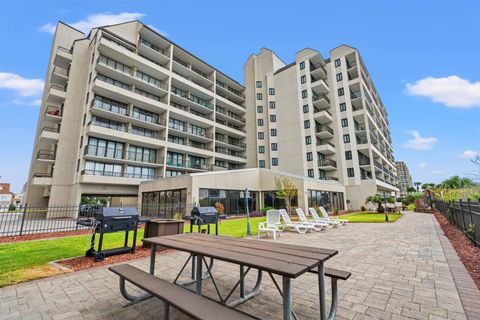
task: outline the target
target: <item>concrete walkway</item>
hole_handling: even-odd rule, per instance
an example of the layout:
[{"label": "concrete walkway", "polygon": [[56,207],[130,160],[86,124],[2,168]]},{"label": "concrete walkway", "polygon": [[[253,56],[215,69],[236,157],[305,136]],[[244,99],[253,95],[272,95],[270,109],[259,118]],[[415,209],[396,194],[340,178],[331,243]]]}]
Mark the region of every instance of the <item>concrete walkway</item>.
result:
[{"label": "concrete walkway", "polygon": [[[409,212],[394,224],[351,224],[347,226],[322,232],[303,235],[288,233],[279,241],[337,249],[341,253],[329,261],[327,265],[352,272],[352,277],[340,286],[340,307],[337,319],[467,319],[457,286],[462,290],[460,285],[456,284],[449,265],[458,261],[455,254],[448,250],[448,263],[444,249],[444,238],[433,215]],[[0,319],[160,319],[161,304],[156,298],[125,307],[125,300],[119,295],[118,278],[105,268],[97,268],[82,272],[73,273],[0,289]],[[307,274],[293,281],[293,306],[300,319],[319,319],[318,294],[315,275]],[[281,319],[281,300],[271,281],[265,277],[262,294],[238,307],[263,319]],[[156,275],[172,280],[187,257],[184,253],[176,252],[157,256]],[[217,262],[213,271],[224,295],[238,278],[238,267],[225,263]],[[204,292],[211,297],[216,297],[210,280],[204,284]],[[148,271],[148,258],[131,262]],[[175,310],[171,315],[171,319],[189,319]],[[468,275],[460,274],[463,284],[471,280]],[[455,273],[467,272],[455,266]],[[255,274],[251,274],[249,283],[253,283]],[[468,284],[472,294],[479,294]]]}]

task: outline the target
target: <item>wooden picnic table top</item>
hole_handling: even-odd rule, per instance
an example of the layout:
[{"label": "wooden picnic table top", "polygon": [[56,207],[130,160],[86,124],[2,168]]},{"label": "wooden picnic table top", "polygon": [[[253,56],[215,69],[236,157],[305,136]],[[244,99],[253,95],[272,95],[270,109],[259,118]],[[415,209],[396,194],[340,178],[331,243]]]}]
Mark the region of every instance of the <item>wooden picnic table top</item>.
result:
[{"label": "wooden picnic table top", "polygon": [[273,273],[291,278],[295,278],[308,271],[314,268],[334,255],[338,252],[335,250],[324,249],[313,247],[275,243],[266,241],[251,239],[241,239],[225,236],[221,236],[193,233],[183,234],[159,237],[148,238],[142,239],[145,243],[157,245],[208,257]]}]

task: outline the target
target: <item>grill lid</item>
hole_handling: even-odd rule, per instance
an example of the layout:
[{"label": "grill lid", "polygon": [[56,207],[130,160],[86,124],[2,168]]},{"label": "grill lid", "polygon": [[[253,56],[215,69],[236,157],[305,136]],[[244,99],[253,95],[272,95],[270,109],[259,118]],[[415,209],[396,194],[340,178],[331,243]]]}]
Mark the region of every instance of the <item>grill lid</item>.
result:
[{"label": "grill lid", "polygon": [[217,209],[214,207],[194,207],[191,212],[191,215],[194,216],[213,215],[217,215],[218,213]]},{"label": "grill lid", "polygon": [[110,218],[119,217],[138,219],[138,213],[136,208],[134,207],[101,207],[96,210],[95,214],[95,218],[98,220],[102,220]]}]

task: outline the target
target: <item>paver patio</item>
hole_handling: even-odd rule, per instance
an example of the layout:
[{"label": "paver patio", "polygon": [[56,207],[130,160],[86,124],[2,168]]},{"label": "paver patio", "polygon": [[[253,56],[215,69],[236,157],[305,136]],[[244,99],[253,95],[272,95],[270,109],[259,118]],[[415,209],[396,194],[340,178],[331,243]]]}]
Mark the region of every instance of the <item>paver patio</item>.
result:
[{"label": "paver patio", "polygon": [[[456,284],[444,252],[445,240],[433,215],[409,212],[394,224],[353,224],[324,232],[302,235],[287,233],[279,241],[298,244],[311,245],[339,250],[339,254],[327,262],[329,266],[352,272],[352,277],[340,285],[340,297],[338,319],[445,319],[467,319],[460,296],[463,296],[461,285]],[[0,289],[0,319],[154,319],[160,317],[162,306],[158,299],[151,299],[125,307],[126,301],[120,296],[117,277],[104,267],[87,270]],[[292,281],[293,306],[300,319],[319,319],[318,294],[316,276],[308,274]],[[262,294],[238,307],[263,319],[280,319],[282,312],[281,299],[270,279],[264,277]],[[156,274],[164,278],[173,279],[187,257],[185,253],[175,252],[157,256]],[[225,263],[217,262],[214,267],[214,273],[223,295],[238,279],[238,267]],[[455,269],[456,277],[468,282],[471,278],[461,269],[456,264]],[[204,293],[215,298],[215,292],[210,280],[204,283]],[[130,262],[143,269],[148,271],[148,258]],[[449,264],[458,260],[451,248],[447,248]],[[180,313],[172,310],[171,319],[189,319]],[[477,289],[467,286],[471,290],[472,298],[480,297]],[[469,319],[475,319],[475,306],[469,314]],[[250,284],[254,283],[255,273],[248,278]]]}]

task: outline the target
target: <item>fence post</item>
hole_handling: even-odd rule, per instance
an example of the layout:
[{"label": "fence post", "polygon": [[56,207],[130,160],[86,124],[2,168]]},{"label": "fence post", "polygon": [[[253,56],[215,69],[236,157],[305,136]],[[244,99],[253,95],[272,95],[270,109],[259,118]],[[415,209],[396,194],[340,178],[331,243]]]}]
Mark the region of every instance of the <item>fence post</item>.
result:
[{"label": "fence post", "polygon": [[460,201],[460,207],[462,219],[462,224],[463,224],[462,226],[464,232],[466,229],[464,216],[463,205],[463,201],[462,199],[458,200]]},{"label": "fence post", "polygon": [[19,235],[21,236],[23,232],[24,223],[25,219],[26,212],[27,210],[28,204],[26,203],[24,207],[23,213],[22,215],[22,219],[20,228],[20,232]]},{"label": "fence post", "polygon": [[[474,223],[473,222],[472,212],[471,208],[470,199],[467,200],[468,206],[468,208],[470,220],[470,224]],[[479,206],[480,204],[480,198],[479,200]]]}]

